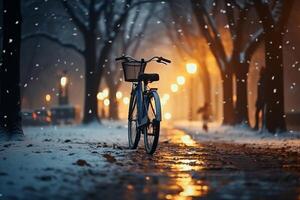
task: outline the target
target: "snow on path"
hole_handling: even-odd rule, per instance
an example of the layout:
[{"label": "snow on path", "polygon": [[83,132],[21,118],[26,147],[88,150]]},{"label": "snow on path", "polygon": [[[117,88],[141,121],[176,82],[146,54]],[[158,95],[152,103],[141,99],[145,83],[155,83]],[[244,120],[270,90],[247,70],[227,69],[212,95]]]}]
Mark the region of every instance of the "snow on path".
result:
[{"label": "snow on path", "polygon": [[282,147],[286,148],[290,151],[300,152],[300,132],[291,131],[284,133],[273,134],[266,132],[258,132],[242,126],[221,126],[218,124],[212,124],[214,123],[209,124],[209,130],[210,131],[206,132],[202,130],[202,124],[199,122],[192,122],[182,121],[174,123],[174,127],[185,131],[192,136],[193,139],[198,141],[213,142],[224,142],[244,144],[262,145],[271,148],[282,148]]},{"label": "snow on path", "polygon": [[[110,181],[110,174],[115,173],[117,168],[114,164],[118,164],[118,156],[122,156],[124,147],[127,146],[127,130],[126,123],[122,122],[107,122],[102,125],[94,124],[87,126],[65,126],[57,127],[53,126],[45,127],[24,127],[25,137],[24,141],[0,141],[0,194],[4,197],[22,197],[28,192],[32,195],[33,191],[39,194],[47,193],[45,194],[55,197],[58,195],[66,196],[62,193],[74,193],[74,191],[89,190],[95,185],[95,181]],[[87,174],[96,174],[88,177]]]}]

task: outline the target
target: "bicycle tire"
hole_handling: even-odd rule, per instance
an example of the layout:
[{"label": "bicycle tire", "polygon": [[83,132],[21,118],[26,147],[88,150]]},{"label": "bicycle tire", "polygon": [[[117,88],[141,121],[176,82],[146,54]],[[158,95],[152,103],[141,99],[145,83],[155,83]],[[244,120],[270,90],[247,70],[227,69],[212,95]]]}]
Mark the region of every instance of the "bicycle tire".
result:
[{"label": "bicycle tire", "polygon": [[144,143],[145,149],[148,154],[153,154],[156,150],[158,144],[160,131],[161,111],[160,99],[156,91],[152,91],[148,96],[147,99],[146,104],[147,111],[148,121],[147,125],[143,128],[144,139]]},{"label": "bicycle tire", "polygon": [[136,92],[134,92],[131,96],[129,105],[128,124],[128,137],[129,149],[136,149],[140,140],[140,136],[141,134],[137,127],[138,121],[137,123],[138,118],[137,111],[137,99]]}]

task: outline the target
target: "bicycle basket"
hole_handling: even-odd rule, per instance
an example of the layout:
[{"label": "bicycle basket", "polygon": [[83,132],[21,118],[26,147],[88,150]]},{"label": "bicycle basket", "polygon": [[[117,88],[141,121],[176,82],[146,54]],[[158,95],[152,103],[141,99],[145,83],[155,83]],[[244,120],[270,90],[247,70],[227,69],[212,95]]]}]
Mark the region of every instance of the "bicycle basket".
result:
[{"label": "bicycle basket", "polygon": [[146,64],[138,61],[126,61],[128,62],[123,62],[122,65],[123,68],[125,81],[130,82],[137,82],[138,80],[138,76],[144,72],[145,65]]}]

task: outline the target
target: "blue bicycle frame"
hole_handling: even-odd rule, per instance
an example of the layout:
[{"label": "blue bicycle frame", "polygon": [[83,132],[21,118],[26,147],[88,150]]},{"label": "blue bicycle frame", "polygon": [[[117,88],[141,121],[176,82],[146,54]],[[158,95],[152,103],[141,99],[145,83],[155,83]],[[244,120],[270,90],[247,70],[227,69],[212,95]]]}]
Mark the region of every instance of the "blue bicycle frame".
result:
[{"label": "blue bicycle frame", "polygon": [[144,83],[141,81],[139,81],[135,86],[133,93],[133,95],[135,95],[134,93],[136,93],[137,100],[136,100],[137,105],[138,125],[139,128],[147,123],[147,110],[146,106],[145,106],[147,102],[145,102],[147,98],[144,98],[144,91],[146,91],[146,86],[142,84]]}]

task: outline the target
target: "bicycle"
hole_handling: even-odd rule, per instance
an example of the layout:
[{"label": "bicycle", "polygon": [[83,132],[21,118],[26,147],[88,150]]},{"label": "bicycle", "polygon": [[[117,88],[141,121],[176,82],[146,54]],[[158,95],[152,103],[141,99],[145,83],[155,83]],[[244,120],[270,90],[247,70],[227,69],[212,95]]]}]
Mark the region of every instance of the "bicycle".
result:
[{"label": "bicycle", "polygon": [[124,56],[114,59],[117,61],[123,60],[122,65],[124,73],[124,77],[126,82],[132,82],[132,87],[129,105],[128,118],[128,133],[129,149],[136,149],[140,140],[141,134],[145,135],[144,136],[144,144],[147,154],[153,154],[157,147],[159,138],[161,117],[161,107],[160,100],[159,96],[157,92],[157,88],[152,88],[148,87],[149,83],[159,80],[159,74],[154,73],[150,74],[144,73],[145,70],[148,63],[155,61],[161,64],[165,64],[166,65],[172,62],[166,58],[155,56],[148,60],[143,59],[137,60],[129,56]]}]

